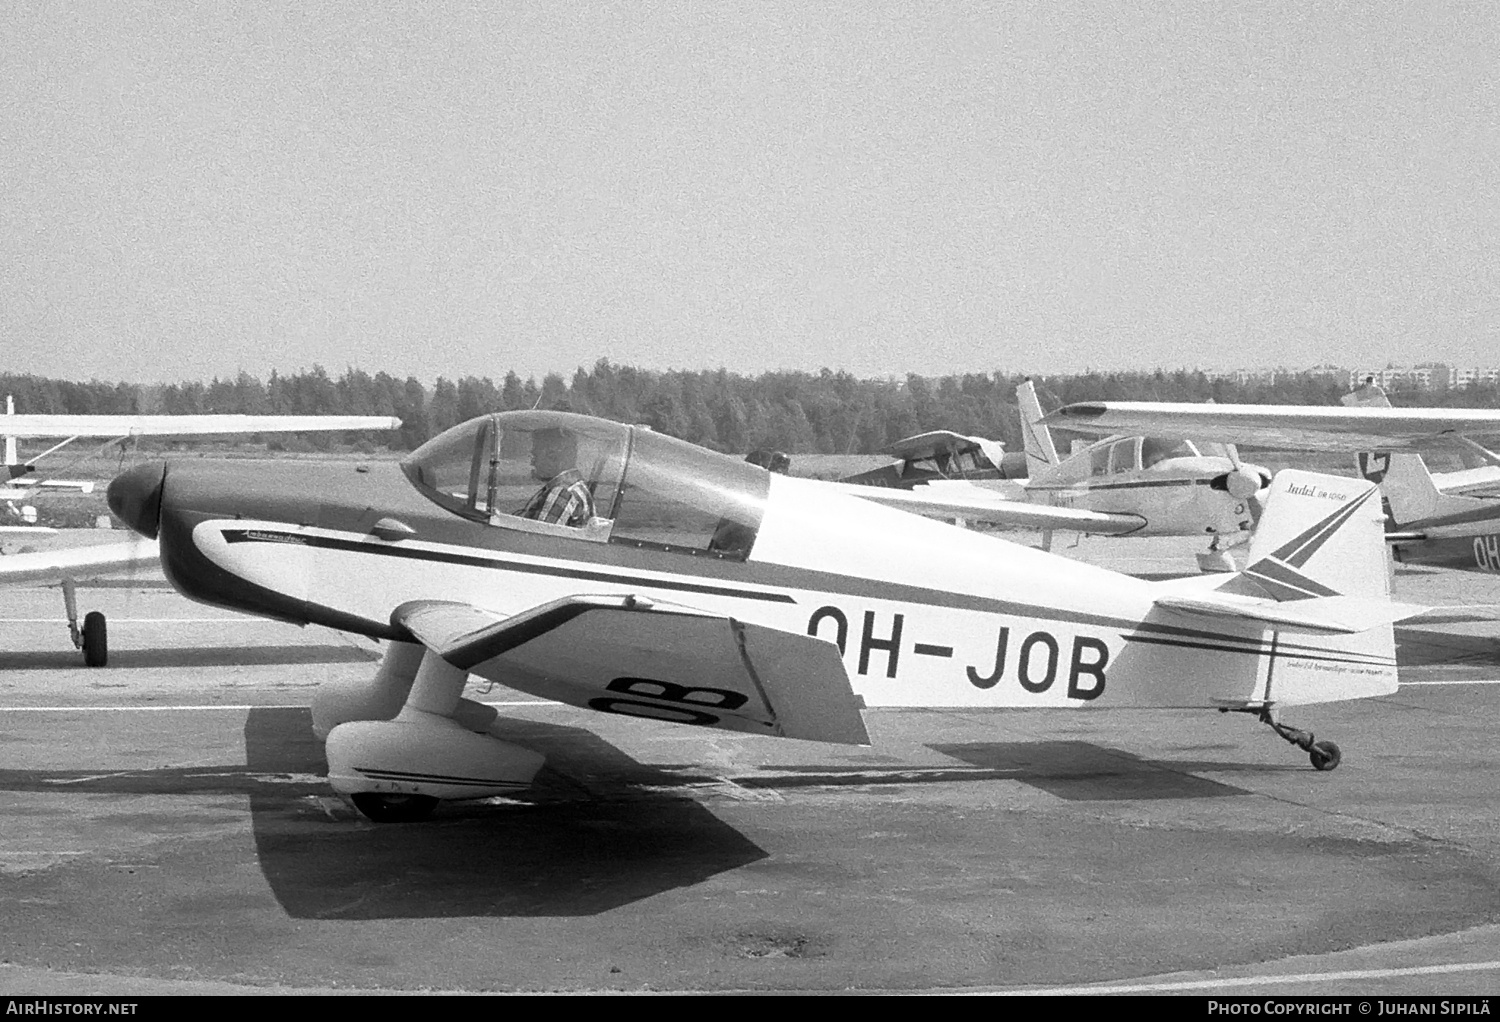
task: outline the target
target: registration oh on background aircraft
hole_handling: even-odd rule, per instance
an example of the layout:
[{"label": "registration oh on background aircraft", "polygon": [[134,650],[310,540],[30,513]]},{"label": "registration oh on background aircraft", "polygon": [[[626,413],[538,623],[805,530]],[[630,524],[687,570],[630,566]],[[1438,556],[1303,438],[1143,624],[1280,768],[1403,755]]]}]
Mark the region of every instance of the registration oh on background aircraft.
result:
[{"label": "registration oh on background aircraft", "polygon": [[[79,440],[105,441],[96,453],[140,437],[203,437],[241,434],[396,429],[402,424],[398,418],[379,416],[271,415],[211,414],[189,415],[116,415],[16,414],[13,400],[7,396],[6,414],[0,420],[0,433],[4,438],[6,482],[0,486],[0,502],[5,504],[15,520],[8,533],[45,534],[55,530],[35,525],[35,507],[16,505],[42,489],[92,490],[92,482],[44,478],[37,471],[38,462]],[[104,666],[108,658],[107,623],[104,613],[92,610],[79,621],[76,596],[77,582],[105,575],[137,570],[157,563],[157,549],[155,543],[132,537],[121,542],[0,556],[0,585],[52,580],[61,583],[71,640],[89,666]],[[18,455],[18,441],[26,438],[61,441],[23,462]]]},{"label": "registration oh on background aircraft", "polygon": [[894,488],[866,495],[868,499],[922,513],[1010,526],[1109,535],[1209,535],[1210,549],[1198,557],[1205,571],[1234,571],[1230,549],[1248,538],[1267,494],[1272,474],[1262,467],[1242,462],[1234,445],[1146,435],[1113,435],[1060,456],[1043,416],[1033,383],[1027,380],[1017,388],[1024,444],[1024,474],[1011,455],[1001,455],[999,442],[947,433],[928,433],[887,449],[904,460],[900,464],[850,477],[841,482]]},{"label": "registration oh on background aircraft", "polygon": [[1285,471],[1276,479],[1243,573],[1151,582],[884,507],[818,481],[793,478],[650,431],[569,413],[537,411],[491,414],[451,428],[397,464],[344,467],[302,463],[265,467],[203,460],[140,464],[110,483],[110,508],[141,534],[159,539],[165,575],[188,598],[298,624],[316,623],[387,642],[373,679],[321,687],[312,706],[313,729],[325,740],[331,786],[374,820],[420,820],[441,800],[509,795],[529,786],[544,757],[502,738],[494,709],[462,696],[470,674],[541,697],[603,712],[767,736],[868,745],[862,707],[1196,708],[1254,713],[1326,771],[1339,763],[1339,748],[1275,719],[1281,707],[1382,695],[1397,689],[1392,622],[1420,611],[1389,600],[1378,487],[1363,480]]},{"label": "registration oh on background aircraft", "polygon": [[[1390,536],[1394,556],[1401,561],[1489,571],[1500,571],[1500,456],[1474,438],[1500,435],[1500,409],[1393,408],[1379,388],[1368,387],[1346,396],[1340,407],[1269,405],[1212,405],[1136,402],[1089,402],[1065,406],[1045,420],[1085,432],[1112,432],[1122,429],[1147,429],[1168,436],[1206,436],[1276,449],[1358,453],[1361,474],[1381,484],[1387,497],[1394,530]],[[1486,463],[1486,467],[1451,473],[1429,473],[1421,454],[1454,451]]]}]

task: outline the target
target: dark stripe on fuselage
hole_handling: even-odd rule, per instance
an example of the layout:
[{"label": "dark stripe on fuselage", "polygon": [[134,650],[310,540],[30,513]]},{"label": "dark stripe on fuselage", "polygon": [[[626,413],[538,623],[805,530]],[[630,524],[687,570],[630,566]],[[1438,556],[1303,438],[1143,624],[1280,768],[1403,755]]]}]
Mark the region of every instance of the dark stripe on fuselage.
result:
[{"label": "dark stripe on fuselage", "polygon": [[231,544],[260,542],[277,544],[296,543],[316,548],[501,570],[585,580],[646,586],[702,594],[779,603],[796,603],[795,599],[786,593],[768,593],[751,590],[584,570],[553,565],[542,565],[501,559],[494,556],[480,557],[464,554],[396,547],[310,534],[276,533],[262,529],[249,530],[223,530],[225,541]]},{"label": "dark stripe on fuselage", "polygon": [[1124,635],[1126,642],[1137,642],[1146,644],[1201,649],[1214,652],[1251,653],[1258,655],[1271,655],[1287,660],[1325,661],[1363,666],[1396,666],[1395,657],[1382,657],[1372,654],[1351,654],[1335,655],[1328,653],[1288,653],[1286,645],[1273,640],[1270,651],[1252,651],[1212,643],[1192,642],[1162,637],[1135,635]]}]

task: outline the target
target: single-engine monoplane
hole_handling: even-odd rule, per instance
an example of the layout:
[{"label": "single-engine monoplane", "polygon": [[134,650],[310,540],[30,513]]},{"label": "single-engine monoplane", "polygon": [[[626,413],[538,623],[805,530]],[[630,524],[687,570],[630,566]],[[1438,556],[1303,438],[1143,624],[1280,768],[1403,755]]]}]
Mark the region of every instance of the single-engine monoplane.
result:
[{"label": "single-engine monoplane", "polygon": [[595,711],[766,736],[868,745],[862,710],[869,707],[1194,708],[1252,713],[1305,751],[1319,770],[1338,765],[1338,746],[1278,721],[1280,708],[1389,694],[1398,685],[1392,623],[1419,610],[1390,601],[1378,488],[1363,480],[1285,471],[1275,482],[1243,573],[1151,582],[880,506],[819,482],[788,477],[648,430],[563,412],[519,411],[482,416],[440,434],[397,465],[289,464],[266,468],[201,460],[140,464],[110,483],[110,508],[141,534],[159,539],[164,573],[182,594],[207,603],[300,624],[315,623],[386,641],[384,657],[371,680],[322,686],[312,705],[313,728],[325,741],[331,786],[374,820],[421,819],[442,799],[503,796],[529,787],[544,757],[489,732],[497,711],[462,695],[470,675]]}]

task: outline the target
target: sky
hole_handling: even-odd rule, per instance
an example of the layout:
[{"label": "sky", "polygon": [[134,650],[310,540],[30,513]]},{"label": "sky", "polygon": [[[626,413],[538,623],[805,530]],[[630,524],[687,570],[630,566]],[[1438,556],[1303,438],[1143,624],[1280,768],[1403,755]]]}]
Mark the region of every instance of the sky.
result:
[{"label": "sky", "polygon": [[323,367],[434,377],[567,374],[600,359],[651,369],[845,370],[860,377],[1167,368],[1248,369],[1281,365],[1500,364],[1500,5],[1392,2],[1176,3],[757,2],[246,3],[12,0],[0,22],[0,370],[74,379],[169,381]]}]

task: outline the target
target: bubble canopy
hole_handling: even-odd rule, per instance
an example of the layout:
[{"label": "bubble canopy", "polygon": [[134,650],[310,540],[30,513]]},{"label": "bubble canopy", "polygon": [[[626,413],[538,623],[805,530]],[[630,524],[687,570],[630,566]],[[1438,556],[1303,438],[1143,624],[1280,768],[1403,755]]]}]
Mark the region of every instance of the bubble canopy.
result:
[{"label": "bubble canopy", "polygon": [[456,515],[495,527],[726,559],[745,559],[751,550],[762,519],[769,488],[769,472],[754,465],[652,431],[580,415],[551,411],[518,411],[484,415],[453,427],[426,443],[401,462],[402,471],[424,496]]}]

